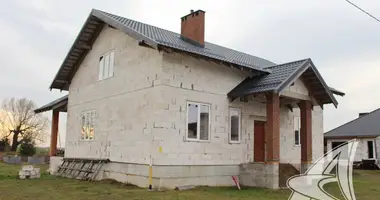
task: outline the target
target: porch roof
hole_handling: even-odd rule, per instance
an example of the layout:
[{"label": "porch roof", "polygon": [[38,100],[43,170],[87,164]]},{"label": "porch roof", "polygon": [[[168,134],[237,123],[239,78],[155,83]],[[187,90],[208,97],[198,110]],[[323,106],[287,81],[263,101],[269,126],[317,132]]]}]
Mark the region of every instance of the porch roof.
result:
[{"label": "porch roof", "polygon": [[312,59],[306,59],[272,66],[265,68],[272,71],[272,73],[265,75],[248,78],[241,83],[228,93],[228,96],[233,99],[242,96],[259,93],[268,92],[274,92],[279,93],[282,91],[297,79],[300,78],[304,81],[311,94],[321,105],[324,104],[333,103],[336,107],[338,103],[333,94],[344,95],[344,93],[332,88],[328,87],[311,60]]},{"label": "porch roof", "polygon": [[51,110],[57,110],[61,112],[67,112],[68,95],[66,95],[49,103],[34,110],[35,113],[40,113],[45,112]]}]

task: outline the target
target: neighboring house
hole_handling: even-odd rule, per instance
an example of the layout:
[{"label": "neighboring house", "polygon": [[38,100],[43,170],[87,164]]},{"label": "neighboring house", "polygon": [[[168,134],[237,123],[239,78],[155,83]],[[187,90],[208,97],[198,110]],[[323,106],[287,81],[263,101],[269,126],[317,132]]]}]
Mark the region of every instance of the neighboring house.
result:
[{"label": "neighboring house", "polygon": [[364,159],[376,159],[380,158],[380,108],[369,113],[360,113],[357,118],[330,131],[329,131],[324,134],[326,146],[328,151],[352,139],[356,139],[359,141],[355,156],[355,161],[361,161]]},{"label": "neighboring house", "polygon": [[170,31],[97,10],[93,9],[49,88],[69,91],[68,96],[41,108],[35,112],[53,110],[52,139],[52,156],[54,152],[59,112],[67,112],[67,128],[66,132],[65,157],[74,158],[108,158],[112,162],[105,165],[98,178],[110,178],[144,187],[148,186],[149,165],[153,164],[153,186],[172,188],[179,185],[201,185],[220,186],[235,185],[230,176],[240,176],[240,180],[243,185],[279,188],[280,163],[286,163],[303,170],[323,154],[323,105],[328,104],[338,105],[333,93],[343,95],[339,91],[329,88],[310,59],[306,59],[280,64],[276,64],[267,60],[204,41],[205,11],[194,11],[181,18],[181,34]]}]

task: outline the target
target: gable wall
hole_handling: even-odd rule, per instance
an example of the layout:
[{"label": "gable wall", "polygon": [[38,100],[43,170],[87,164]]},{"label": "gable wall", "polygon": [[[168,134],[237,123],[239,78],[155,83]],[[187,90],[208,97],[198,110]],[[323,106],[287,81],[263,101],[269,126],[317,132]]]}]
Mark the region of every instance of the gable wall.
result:
[{"label": "gable wall", "polygon": [[[154,120],[151,117],[152,111],[161,105],[154,104],[160,95],[156,93],[156,89],[155,85],[160,79],[162,59],[162,55],[155,50],[139,46],[137,41],[125,34],[115,29],[105,26],[82,63],[74,77],[69,89],[69,97],[67,122],[66,157],[82,157],[109,158],[113,161],[128,162],[149,163],[150,141],[152,140],[151,129]],[[85,141],[80,139],[81,135],[81,130],[80,117],[81,113],[90,110],[96,110],[95,129],[95,139],[92,141]],[[110,78],[98,81],[99,57],[110,50],[114,50],[115,56],[114,76]]]},{"label": "gable wall", "polygon": [[304,95],[308,95],[308,90],[306,86],[305,85],[302,80],[298,79],[297,78],[294,82],[294,85],[289,86],[284,89],[284,91],[291,92]]}]

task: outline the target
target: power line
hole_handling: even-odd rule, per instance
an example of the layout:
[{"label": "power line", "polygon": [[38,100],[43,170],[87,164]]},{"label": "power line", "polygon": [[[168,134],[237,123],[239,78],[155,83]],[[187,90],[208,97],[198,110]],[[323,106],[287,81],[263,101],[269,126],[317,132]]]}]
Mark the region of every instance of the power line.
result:
[{"label": "power line", "polygon": [[355,7],[369,16],[379,22],[380,22],[380,19],[374,16],[368,12],[361,8],[355,4],[348,0],[344,0],[346,1]]}]

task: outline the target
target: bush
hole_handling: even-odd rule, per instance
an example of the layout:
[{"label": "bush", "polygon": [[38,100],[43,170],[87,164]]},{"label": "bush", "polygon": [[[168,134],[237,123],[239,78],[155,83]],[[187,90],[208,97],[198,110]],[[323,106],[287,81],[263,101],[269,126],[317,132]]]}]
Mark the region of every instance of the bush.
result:
[{"label": "bush", "polygon": [[8,150],[10,146],[9,140],[8,138],[4,138],[0,140],[0,152],[3,152]]},{"label": "bush", "polygon": [[35,145],[33,141],[29,139],[23,139],[19,145],[17,149],[17,151],[18,155],[23,156],[33,156],[36,152],[36,150]]},{"label": "bush", "polygon": [[63,148],[59,148],[61,149],[57,149],[56,152],[56,156],[59,157],[64,157],[65,149]]}]

